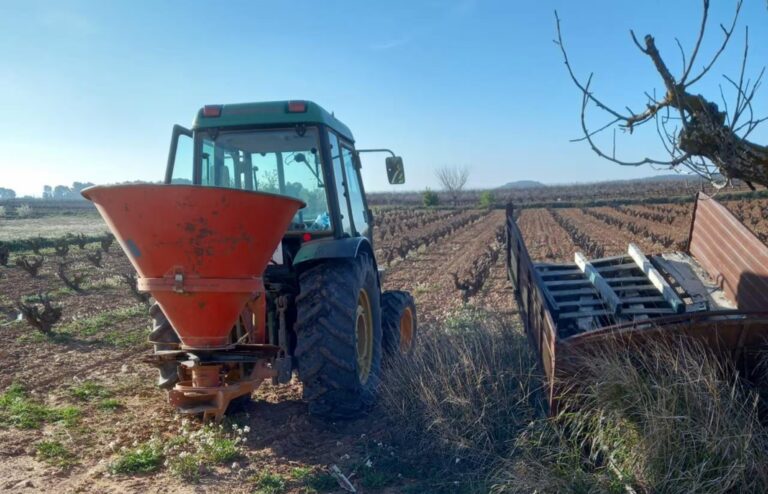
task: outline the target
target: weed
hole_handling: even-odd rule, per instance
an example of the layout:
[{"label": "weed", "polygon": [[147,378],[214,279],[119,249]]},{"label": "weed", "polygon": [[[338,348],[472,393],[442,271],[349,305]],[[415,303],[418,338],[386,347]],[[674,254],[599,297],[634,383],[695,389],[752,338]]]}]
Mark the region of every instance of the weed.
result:
[{"label": "weed", "polygon": [[371,467],[364,466],[360,471],[360,478],[363,486],[370,489],[377,489],[382,488],[390,484],[396,478],[393,474],[376,470]]},{"label": "weed", "polygon": [[205,425],[196,430],[192,430],[188,421],[183,421],[179,431],[179,435],[168,441],[163,446],[163,453],[169,459],[165,462],[173,474],[188,481],[198,481],[201,471],[214,464],[227,464],[243,455],[241,444],[244,440],[243,435],[249,431],[247,425],[241,428],[236,425],[226,428],[222,425]]},{"label": "weed", "polygon": [[[422,332],[420,343],[409,356],[397,356],[384,377],[382,393],[384,408],[395,422],[403,424],[402,433],[422,461],[426,462],[421,469],[430,471],[443,482],[461,478],[462,482],[482,483],[497,461],[511,449],[517,436],[538,413],[536,397],[539,384],[535,371],[535,361],[528,347],[527,339],[518,328],[511,326],[502,318],[493,317],[481,310],[467,306],[448,320],[444,329]],[[375,483],[387,481],[386,476],[374,473],[368,481]]]},{"label": "weed", "polygon": [[183,452],[167,460],[168,467],[172,474],[187,481],[196,482],[200,480],[200,472],[201,462],[198,456],[190,454],[187,452]]},{"label": "weed", "polygon": [[49,407],[30,399],[22,386],[14,383],[0,395],[0,427],[11,426],[23,429],[38,429],[45,423],[60,422],[67,427],[72,427],[78,422],[80,415],[80,410],[74,406],[59,408]]},{"label": "weed", "polygon": [[36,454],[38,458],[52,465],[65,468],[71,466],[75,463],[75,455],[68,450],[66,448],[61,442],[54,440],[44,440],[36,444]]},{"label": "weed", "polygon": [[81,411],[78,407],[74,406],[68,406],[63,408],[55,409],[54,418],[55,416],[56,420],[61,422],[67,427],[72,427],[76,425],[79,421],[81,415]]},{"label": "weed", "polygon": [[97,398],[108,398],[112,393],[102,385],[91,381],[84,381],[70,387],[69,391],[72,396],[83,401],[92,401]]},{"label": "weed", "polygon": [[256,494],[280,494],[286,491],[286,483],[284,478],[277,474],[266,472],[262,472],[255,477]]},{"label": "weed", "polygon": [[202,445],[202,456],[212,462],[219,464],[227,463],[239,457],[241,453],[235,438],[222,437],[214,435]]},{"label": "weed", "polygon": [[548,492],[579,491],[684,493],[765,492],[768,488],[768,429],[759,420],[759,397],[741,382],[733,365],[696,342],[682,338],[659,342],[646,342],[642,348],[625,342],[598,347],[572,362],[579,373],[567,384],[571,387],[561,399],[561,412],[554,420],[534,421],[517,440],[515,451],[498,471],[495,492]]},{"label": "weed", "polygon": [[433,283],[419,282],[414,288],[412,292],[414,296],[417,296],[432,292],[437,290],[438,286],[437,284]]},{"label": "weed", "polygon": [[303,479],[305,485],[311,489],[318,492],[331,492],[337,490],[339,486],[335,478],[327,472],[315,472],[310,474]]},{"label": "weed", "polygon": [[116,347],[129,347],[141,344],[146,341],[146,332],[142,327],[129,330],[114,327],[124,322],[146,314],[146,309],[140,305],[135,305],[106,311],[91,317],[76,320],[60,327],[59,334],[85,338],[97,336],[99,342]]},{"label": "weed", "polygon": [[312,467],[296,467],[291,470],[290,475],[292,479],[300,481],[304,481],[312,475],[313,471]]},{"label": "weed", "polygon": [[104,398],[99,401],[98,406],[99,409],[107,411],[114,411],[122,407],[122,406],[119,400],[114,398]]},{"label": "weed", "polygon": [[117,459],[109,464],[109,472],[116,474],[151,473],[159,469],[163,463],[163,451],[162,444],[157,440],[151,440],[148,442],[140,445],[134,448],[123,451]]}]

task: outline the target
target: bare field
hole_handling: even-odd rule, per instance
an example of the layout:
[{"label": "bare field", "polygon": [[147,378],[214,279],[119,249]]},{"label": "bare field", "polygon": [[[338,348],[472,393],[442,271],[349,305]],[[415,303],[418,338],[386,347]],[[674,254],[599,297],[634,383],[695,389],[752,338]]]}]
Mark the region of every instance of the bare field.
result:
[{"label": "bare field", "polygon": [[[0,489],[28,492],[53,489],[57,492],[343,492],[327,471],[336,464],[362,492],[452,492],[428,474],[429,462],[379,407],[363,419],[340,423],[323,423],[308,416],[299,381],[283,387],[264,386],[255,393],[255,401],[226,425],[240,432],[207,432],[198,424],[185,424],[166,402],[165,392],[154,387],[155,370],[140,360],[150,349],[145,341],[149,326],[145,305],[135,298],[121,276],[133,270],[116,243],[106,249],[94,242],[81,248],[72,245],[65,255],[46,248],[36,255],[28,251],[12,252],[7,267],[0,267],[0,331],[4,339],[0,360]],[[503,210],[459,210],[387,209],[376,212],[376,245],[379,264],[386,267],[385,289],[410,289],[416,299],[422,331],[432,331],[448,323],[462,307],[474,307],[519,326],[512,289],[507,279],[499,232],[505,218]],[[649,252],[680,249],[687,235],[690,206],[663,204],[587,208],[523,209],[518,220],[533,258],[540,260],[571,260],[576,250],[607,255],[622,253],[630,240]],[[68,233],[98,234],[106,230],[100,220],[90,214],[7,220],[0,224],[0,240],[16,240],[35,236],[58,237]],[[153,450],[153,443],[189,451],[193,443],[189,426],[214,443],[240,437],[229,452],[188,470],[170,460],[180,456],[171,450]],[[42,292],[62,311],[62,319],[53,326],[53,335],[45,336],[18,319],[17,300],[34,303]],[[765,213],[768,201],[728,204],[756,232],[768,233]],[[133,452],[148,465],[145,473],[120,473],[113,465]],[[56,274],[62,262],[70,274],[83,276],[81,292],[67,288]],[[16,259],[42,257],[42,265],[35,277],[17,265]]]},{"label": "bare field", "polygon": [[48,215],[38,218],[20,218],[8,219],[0,218],[0,241],[6,241],[26,239],[35,237],[54,238],[69,234],[97,235],[107,233],[108,229],[98,214],[94,212],[74,215]]}]

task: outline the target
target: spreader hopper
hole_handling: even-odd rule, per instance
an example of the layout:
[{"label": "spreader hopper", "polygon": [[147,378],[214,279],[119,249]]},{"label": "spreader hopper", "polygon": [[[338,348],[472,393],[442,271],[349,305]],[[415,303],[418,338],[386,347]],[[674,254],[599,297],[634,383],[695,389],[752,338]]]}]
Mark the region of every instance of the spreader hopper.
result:
[{"label": "spreader hopper", "polygon": [[143,185],[94,186],[83,191],[83,195],[94,203],[140,276],[138,289],[150,292],[157,301],[181,340],[182,347],[188,349],[216,349],[230,346],[230,332],[246,303],[263,290],[262,275],[271,257],[297,210],[304,206],[301,201],[286,196],[224,188],[181,185]]}]

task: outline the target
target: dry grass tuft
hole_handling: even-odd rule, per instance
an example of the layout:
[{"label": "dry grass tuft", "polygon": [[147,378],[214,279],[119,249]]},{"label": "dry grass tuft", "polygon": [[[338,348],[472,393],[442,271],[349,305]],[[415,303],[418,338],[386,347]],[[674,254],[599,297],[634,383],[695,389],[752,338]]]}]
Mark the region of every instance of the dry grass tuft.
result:
[{"label": "dry grass tuft", "polygon": [[555,419],[532,424],[517,440],[515,451],[496,472],[495,492],[639,492],[689,493],[768,492],[768,429],[759,420],[761,397],[742,382],[731,362],[717,357],[699,342],[681,338],[648,344],[642,349],[632,346],[614,347],[579,359],[577,365],[580,370],[573,380],[562,411]]},{"label": "dry grass tuft", "polygon": [[653,342],[640,348],[625,343],[603,348],[575,360],[576,376],[568,382],[569,392],[563,396],[560,414],[550,419],[541,414],[540,382],[526,338],[509,321],[467,308],[442,327],[425,331],[413,355],[400,358],[388,369],[383,388],[384,407],[404,431],[418,457],[430,459],[435,486],[445,483],[462,492],[479,492],[688,493],[768,492],[768,428],[760,419],[765,402],[756,390],[745,383],[731,362],[694,340],[682,339]]},{"label": "dry grass tuft", "polygon": [[487,472],[498,459],[508,454],[517,436],[539,412],[537,408],[536,389],[540,382],[535,373],[535,364],[522,331],[509,321],[472,309],[465,309],[447,322],[445,328],[423,331],[413,354],[397,358],[387,370],[383,388],[384,407],[395,421],[403,426],[407,435],[425,458],[433,458],[437,470],[452,474],[462,473],[461,479],[476,486],[484,483]]}]

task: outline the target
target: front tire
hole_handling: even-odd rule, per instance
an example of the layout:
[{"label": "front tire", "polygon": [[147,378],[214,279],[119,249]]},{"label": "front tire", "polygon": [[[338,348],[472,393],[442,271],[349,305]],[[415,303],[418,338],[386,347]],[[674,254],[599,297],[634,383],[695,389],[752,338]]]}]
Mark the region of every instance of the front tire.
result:
[{"label": "front tire", "polygon": [[380,377],[382,346],[382,334],[380,304],[380,292],[373,263],[369,255],[361,254],[356,259],[333,260],[325,261],[306,270],[299,276],[300,292],[296,299],[297,315],[296,329],[297,341],[295,355],[298,361],[299,376],[304,386],[304,398],[309,404],[309,413],[329,419],[349,419],[364,413],[374,404]]},{"label": "front tire", "polygon": [[411,294],[405,291],[393,290],[384,292],[381,299],[382,315],[382,325],[384,348],[387,355],[408,354],[414,349],[417,333],[417,323],[415,302]]}]

